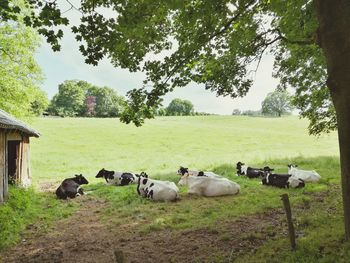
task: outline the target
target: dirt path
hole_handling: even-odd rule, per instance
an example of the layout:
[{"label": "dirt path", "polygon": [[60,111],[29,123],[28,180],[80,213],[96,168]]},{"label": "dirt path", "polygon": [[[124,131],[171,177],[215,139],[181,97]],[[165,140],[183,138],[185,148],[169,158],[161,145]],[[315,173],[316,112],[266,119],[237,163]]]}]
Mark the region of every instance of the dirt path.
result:
[{"label": "dirt path", "polygon": [[90,197],[85,196],[77,202],[81,203],[81,208],[72,216],[66,219],[59,221],[49,233],[37,236],[33,235],[27,235],[24,243],[23,241],[14,248],[3,255],[3,263],[18,262],[28,263],[35,262],[52,262],[110,262],[113,255],[110,249],[105,249],[111,246],[112,237],[106,226],[100,223],[98,213],[105,203]]},{"label": "dirt path", "polygon": [[281,217],[284,213],[280,210],[271,210],[267,212],[238,219],[232,218],[220,223],[215,229],[202,228],[195,230],[169,230],[157,231],[146,234],[141,234],[133,230],[131,226],[107,226],[101,223],[99,215],[106,205],[105,203],[92,197],[85,196],[78,201],[82,207],[72,216],[58,222],[49,233],[36,235],[34,229],[32,234],[25,237],[25,243],[23,241],[11,250],[2,255],[3,261],[7,263],[16,262],[33,263],[58,262],[120,262],[120,250],[126,262],[206,262],[209,258],[213,261],[232,260],[242,253],[254,251],[258,247],[267,239],[276,236],[282,226]]}]

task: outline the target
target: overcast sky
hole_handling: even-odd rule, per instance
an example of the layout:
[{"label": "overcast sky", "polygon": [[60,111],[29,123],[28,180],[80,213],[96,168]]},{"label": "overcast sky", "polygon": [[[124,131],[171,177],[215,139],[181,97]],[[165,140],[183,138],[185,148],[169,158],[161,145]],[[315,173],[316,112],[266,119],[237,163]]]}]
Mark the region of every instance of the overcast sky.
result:
[{"label": "overcast sky", "polygon": [[[38,62],[44,72],[45,78],[42,89],[46,91],[50,99],[57,93],[59,84],[66,80],[74,79],[83,80],[99,86],[107,86],[113,88],[121,95],[125,95],[127,91],[134,88],[141,87],[144,76],[142,72],[136,73],[131,73],[124,69],[114,68],[106,59],[97,66],[88,65],[84,63],[84,59],[77,48],[79,44],[75,41],[74,36],[69,30],[65,30],[65,35],[62,41],[62,47],[60,52],[53,52],[48,44],[44,41],[36,56]],[[266,94],[272,91],[277,87],[278,81],[272,77],[273,57],[269,56],[265,56],[262,60],[258,71],[254,76],[254,84],[246,97],[242,98],[232,99],[228,97],[218,97],[213,93],[204,89],[204,85],[198,85],[193,83],[183,88],[178,88],[164,97],[164,106],[167,106],[170,101],[174,98],[188,99],[193,103],[196,111],[220,114],[231,114],[234,109],[249,110],[247,109],[257,110],[261,108],[261,102],[265,98]],[[68,18],[73,21],[78,21],[79,13],[73,10],[68,13]],[[63,7],[63,10],[68,8]]]}]

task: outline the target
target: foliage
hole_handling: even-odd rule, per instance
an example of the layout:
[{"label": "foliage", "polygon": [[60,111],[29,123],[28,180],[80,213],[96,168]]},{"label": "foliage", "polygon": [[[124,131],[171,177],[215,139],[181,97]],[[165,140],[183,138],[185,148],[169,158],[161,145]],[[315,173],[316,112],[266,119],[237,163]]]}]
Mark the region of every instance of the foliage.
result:
[{"label": "foliage", "polygon": [[17,243],[20,238],[20,236],[25,230],[27,226],[33,226],[43,231],[56,220],[70,215],[74,209],[74,204],[62,203],[55,198],[53,194],[42,193],[38,193],[31,189],[28,190],[10,186],[9,193],[9,197],[6,203],[0,205],[0,251]]},{"label": "foliage", "polygon": [[[21,15],[16,15],[16,22],[1,22],[0,27],[0,108],[17,117],[23,117],[35,114],[40,115],[47,105],[47,97],[45,93],[39,89],[42,78],[42,72],[38,65],[34,59],[35,52],[39,46],[40,40],[36,31],[25,26]],[[21,1],[16,2],[21,3]]]},{"label": "foliage", "polygon": [[115,90],[108,87],[103,87],[91,86],[87,91],[87,95],[85,96],[93,96],[96,98],[95,113],[93,116],[100,117],[115,117],[119,116],[124,106],[125,101],[123,97],[122,96],[118,96]]},{"label": "foliage", "polygon": [[242,112],[241,115],[246,116],[262,116],[262,114],[261,110],[246,110]]},{"label": "foliage", "polygon": [[241,115],[242,111],[241,113],[241,110],[237,109],[234,109],[232,113],[232,115]]},{"label": "foliage", "polygon": [[50,109],[50,113],[61,116],[83,116],[85,109],[85,95],[87,91],[90,86],[90,84],[84,81],[71,80],[67,80],[60,84],[58,88],[58,93],[53,98],[51,102]]},{"label": "foliage", "polygon": [[[292,87],[297,89],[293,103],[299,109],[302,116],[310,119],[309,132],[315,134],[336,129],[335,114],[326,85],[326,71],[325,60],[320,48],[316,44],[317,19],[312,1],[297,0],[292,2],[272,0],[236,0],[229,3],[225,1],[137,1],[101,1],[83,0],[80,10],[83,14],[80,25],[71,27],[78,41],[83,42],[79,49],[86,58],[86,62],[95,65],[105,57],[109,57],[114,65],[134,71],[142,70],[146,73],[145,86],[128,92],[129,103],[121,119],[127,123],[132,122],[140,126],[146,118],[153,118],[156,108],[160,106],[162,101],[161,97],[175,88],[185,86],[192,81],[205,85],[205,88],[223,96],[240,97],[246,94],[253,82],[253,74],[249,74],[251,66],[259,64],[263,54],[268,53],[275,55],[275,66],[274,75],[281,78],[281,87]],[[39,12],[27,17],[28,24],[38,29],[57,50],[62,31],[48,31],[47,26],[69,23],[63,17],[55,2],[42,3],[38,0],[31,0],[29,4]],[[19,11],[17,6],[10,7],[6,0],[0,13],[4,19]],[[116,11],[115,16],[105,16],[102,9],[108,7]],[[148,55],[167,51],[163,61]],[[151,84],[153,90],[146,89]]]},{"label": "foliage", "polygon": [[[75,117],[73,116],[85,116],[108,117],[115,117],[120,115],[125,103],[123,97],[117,95],[116,91],[108,87],[101,87],[95,86],[85,81],[77,80],[67,80],[59,85],[59,90],[52,100],[49,108],[49,112],[54,115]],[[93,103],[91,104],[88,99],[93,98]]]},{"label": "foliage", "polygon": [[166,116],[166,108],[163,107],[159,107],[156,111],[155,115],[158,116]]},{"label": "foliage", "polygon": [[288,92],[284,90],[276,90],[273,92],[269,93],[263,101],[262,104],[262,114],[267,115],[272,115],[280,117],[284,114],[287,114],[291,112],[292,108],[290,100],[290,96]]},{"label": "foliage", "polygon": [[166,115],[171,116],[184,116],[193,115],[194,111],[194,108],[192,103],[188,100],[182,100],[178,98],[172,100],[166,109]]}]

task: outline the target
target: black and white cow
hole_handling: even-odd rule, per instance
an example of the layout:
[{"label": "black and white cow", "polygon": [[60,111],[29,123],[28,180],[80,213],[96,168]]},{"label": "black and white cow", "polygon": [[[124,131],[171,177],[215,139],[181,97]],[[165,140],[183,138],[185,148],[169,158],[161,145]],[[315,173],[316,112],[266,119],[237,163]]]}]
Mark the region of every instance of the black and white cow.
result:
[{"label": "black and white cow", "polygon": [[275,169],[269,168],[271,167],[266,166],[263,168],[257,168],[249,167],[243,163],[242,162],[238,162],[236,165],[237,172],[237,176],[244,175],[245,175],[250,178],[254,178],[263,177],[265,172],[270,172],[274,170]]},{"label": "black and white cow", "polygon": [[124,185],[128,185],[132,183],[136,183],[137,181],[136,175],[132,173],[126,172],[118,172],[105,170],[104,168],[102,169],[101,169],[95,177],[98,178],[105,178],[105,179],[108,184],[124,186]]},{"label": "black and white cow", "polygon": [[81,174],[80,175],[76,175],[72,178],[68,178],[62,181],[61,185],[57,188],[56,193],[57,198],[61,199],[74,198],[77,196],[79,196],[84,194],[83,190],[81,187],[82,184],[88,184],[88,182],[86,178]]},{"label": "black and white cow", "polygon": [[187,168],[180,166],[179,171],[178,169],[177,174],[181,176],[185,175],[194,176],[214,177],[218,178],[222,178],[223,177],[219,175],[209,171],[202,171],[190,170]]},{"label": "black and white cow", "polygon": [[175,201],[177,198],[177,194],[179,190],[175,184],[175,183],[168,181],[164,181],[152,179],[148,178],[148,175],[143,172],[139,175],[137,175],[138,179],[137,191],[140,196],[151,199],[157,201]]},{"label": "black and white cow", "polygon": [[273,174],[269,172],[265,172],[265,173],[262,179],[262,184],[265,185],[270,185],[275,186],[281,188],[290,188],[288,187],[295,188],[301,188],[305,186],[305,181],[294,176],[292,176],[288,174]]}]

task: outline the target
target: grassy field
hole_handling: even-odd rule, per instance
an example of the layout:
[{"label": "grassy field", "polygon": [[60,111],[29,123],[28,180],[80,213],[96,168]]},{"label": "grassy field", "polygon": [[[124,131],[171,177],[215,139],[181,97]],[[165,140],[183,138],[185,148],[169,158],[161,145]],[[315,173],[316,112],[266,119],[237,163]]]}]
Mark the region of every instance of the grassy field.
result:
[{"label": "grassy field", "polygon": [[[309,136],[307,132],[307,122],[292,116],[283,118],[258,118],[225,116],[199,116],[197,117],[164,117],[147,121],[145,125],[139,128],[121,123],[116,119],[96,119],[80,118],[76,119],[44,118],[36,119],[32,126],[42,133],[42,137],[31,140],[31,151],[32,169],[34,185],[38,187],[48,182],[57,185],[59,181],[76,173],[83,173],[91,183],[84,187],[92,198],[105,199],[108,205],[101,215],[101,221],[116,227],[121,226],[127,220],[139,225],[132,230],[142,235],[155,231],[169,230],[173,231],[192,230],[203,228],[216,229],[217,225],[229,219],[234,220],[281,207],[280,195],[288,191],[293,207],[309,207],[307,212],[301,211],[297,221],[297,230],[305,233],[298,240],[299,248],[297,253],[291,253],[288,248],[288,240],[284,237],[279,236],[270,240],[255,252],[241,256],[242,262],[270,262],[273,254],[276,262],[330,262],[331,257],[336,262],[347,258],[346,247],[342,242],[343,227],[341,217],[340,185],[337,137],[335,133],[324,135],[318,138]],[[138,172],[145,171],[152,177],[165,179],[177,182],[180,178],[175,174],[180,165],[206,170],[212,170],[239,183],[241,187],[241,193],[236,196],[209,198],[189,196],[184,188],[180,188],[180,201],[172,203],[154,203],[138,197],[134,185],[123,187],[106,186],[103,181],[94,178],[99,169],[104,168],[113,170]],[[235,176],[235,165],[239,160],[257,167],[267,164],[278,172],[286,172],[288,163],[293,162],[306,169],[316,169],[322,176],[321,182],[314,184],[307,184],[305,188],[287,190],[261,186],[259,180]],[[314,204],[314,195],[328,193],[323,202]],[[230,241],[233,237],[224,232],[218,232],[218,239]],[[213,262],[227,262],[227,258],[220,255],[213,255]],[[57,204],[51,207],[54,215],[61,207]],[[45,195],[48,201],[56,202],[54,195]],[[74,211],[74,205],[60,204],[67,207]],[[323,248],[320,253],[320,247],[327,247],[332,244],[332,250]],[[58,217],[67,217],[67,213]],[[331,224],[332,232],[328,231]]]},{"label": "grassy field", "polygon": [[[137,127],[120,123],[117,119],[97,119],[79,118],[69,119],[45,118],[37,119],[32,126],[42,133],[42,137],[32,140],[31,144],[32,168],[34,183],[44,180],[59,180],[75,173],[82,173],[95,182],[93,178],[101,168],[114,170],[139,172],[146,171],[152,176],[158,176],[174,174],[180,165],[192,168],[203,169],[213,169],[222,165],[234,165],[238,160],[252,164],[283,158],[329,156],[338,156],[337,138],[335,133],[323,135],[319,138],[309,136],[307,132],[307,122],[296,117],[274,118],[259,118],[224,116],[202,116],[197,117],[165,117],[147,121],[143,127]],[[282,171],[286,171],[285,163],[280,163]]]}]

